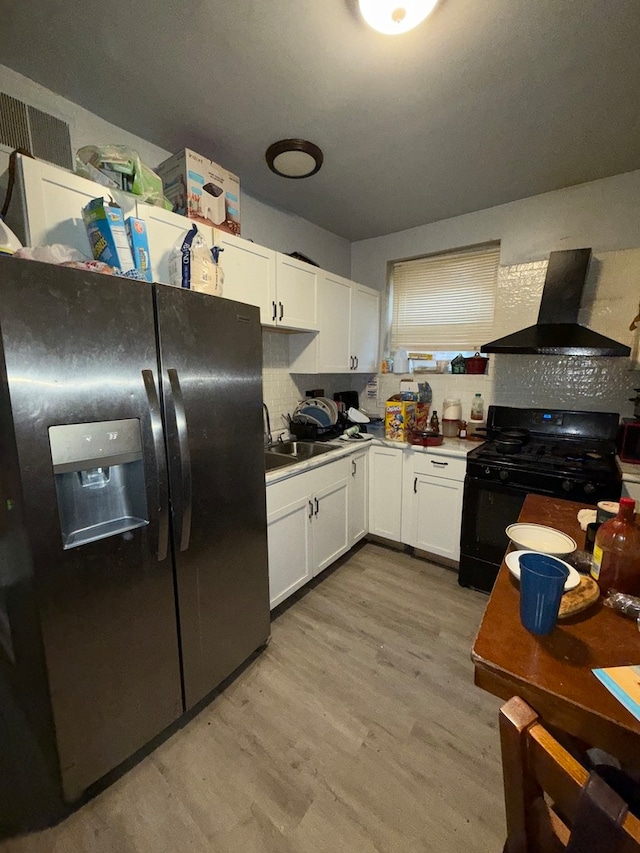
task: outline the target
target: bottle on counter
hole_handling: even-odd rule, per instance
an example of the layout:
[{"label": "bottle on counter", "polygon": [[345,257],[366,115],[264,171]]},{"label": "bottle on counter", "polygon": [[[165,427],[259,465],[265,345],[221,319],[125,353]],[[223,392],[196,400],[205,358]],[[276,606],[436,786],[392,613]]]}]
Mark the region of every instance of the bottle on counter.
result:
[{"label": "bottle on counter", "polygon": [[471,409],[471,420],[476,421],[483,421],[484,417],[484,404],[483,399],[481,393],[476,393],[472,402]]},{"label": "bottle on counter", "polygon": [[458,433],[458,437],[461,439],[466,439],[467,437],[467,423],[464,419],[460,423],[460,425]]},{"label": "bottle on counter", "polygon": [[606,594],[611,589],[633,595],[640,595],[640,529],[635,522],[635,500],[623,496],[620,500],[618,515],[601,524],[596,534],[591,572],[592,577],[596,580],[602,593]]},{"label": "bottle on counter", "polygon": [[437,410],[434,410],[431,416],[430,423],[430,428],[434,433],[439,433],[439,421],[437,413]]}]

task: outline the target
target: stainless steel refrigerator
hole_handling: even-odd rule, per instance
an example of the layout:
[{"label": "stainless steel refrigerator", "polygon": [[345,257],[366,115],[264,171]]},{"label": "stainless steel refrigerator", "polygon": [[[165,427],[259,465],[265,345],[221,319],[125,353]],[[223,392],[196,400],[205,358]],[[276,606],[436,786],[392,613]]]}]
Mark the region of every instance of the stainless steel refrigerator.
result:
[{"label": "stainless steel refrigerator", "polygon": [[260,322],[258,308],[175,288],[0,257],[0,800],[0,830],[50,821],[64,803],[76,802],[96,782],[150,742],[201,701],[268,639],[270,633],[263,450]]}]

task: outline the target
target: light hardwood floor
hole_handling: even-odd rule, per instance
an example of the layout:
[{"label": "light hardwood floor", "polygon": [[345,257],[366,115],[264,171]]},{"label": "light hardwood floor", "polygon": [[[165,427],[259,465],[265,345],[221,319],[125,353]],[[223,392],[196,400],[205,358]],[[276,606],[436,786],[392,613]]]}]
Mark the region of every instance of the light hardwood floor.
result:
[{"label": "light hardwood floor", "polygon": [[483,853],[502,850],[504,827],[497,721],[499,701],[474,687],[469,653],[487,598],[458,586],[455,573],[369,542],[355,550],[273,619],[271,644],[208,708],[116,783],[56,828],[0,844],[0,853],[107,853],[181,853],[187,851],[234,853]]}]

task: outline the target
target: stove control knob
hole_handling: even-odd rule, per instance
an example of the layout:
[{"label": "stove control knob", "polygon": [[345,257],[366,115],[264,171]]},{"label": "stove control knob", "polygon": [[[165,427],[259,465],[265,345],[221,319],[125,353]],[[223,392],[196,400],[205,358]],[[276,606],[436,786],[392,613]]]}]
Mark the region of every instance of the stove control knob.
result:
[{"label": "stove control knob", "polygon": [[596,490],[596,488],[594,484],[590,482],[587,482],[584,487],[584,490],[585,494],[593,494]]},{"label": "stove control knob", "polygon": [[571,492],[575,485],[574,481],[569,480],[564,480],[562,483],[562,489],[567,492]]},{"label": "stove control knob", "polygon": [[498,474],[500,480],[504,482],[505,481],[509,479],[509,471],[505,469],[501,469]]},{"label": "stove control knob", "polygon": [[490,475],[491,473],[491,468],[489,467],[485,467],[484,472],[486,475]]}]

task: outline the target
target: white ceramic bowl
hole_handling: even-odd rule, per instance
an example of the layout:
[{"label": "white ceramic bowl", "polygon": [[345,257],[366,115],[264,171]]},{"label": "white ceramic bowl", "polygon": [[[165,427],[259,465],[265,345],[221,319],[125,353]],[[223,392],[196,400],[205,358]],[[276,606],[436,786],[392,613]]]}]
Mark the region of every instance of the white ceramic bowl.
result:
[{"label": "white ceramic bowl", "polygon": [[507,527],[505,532],[509,538],[518,549],[538,552],[558,557],[572,553],[578,548],[574,539],[563,532],[547,526],[529,523],[516,523]]},{"label": "white ceramic bowl", "polygon": [[[529,553],[539,553],[525,550],[509,552],[506,556],[505,561],[511,574],[518,580],[520,580],[520,565],[519,560],[522,555]],[[580,576],[576,569],[558,558],[557,559],[568,569],[569,575],[564,585],[564,592],[576,588],[580,583]]]}]

